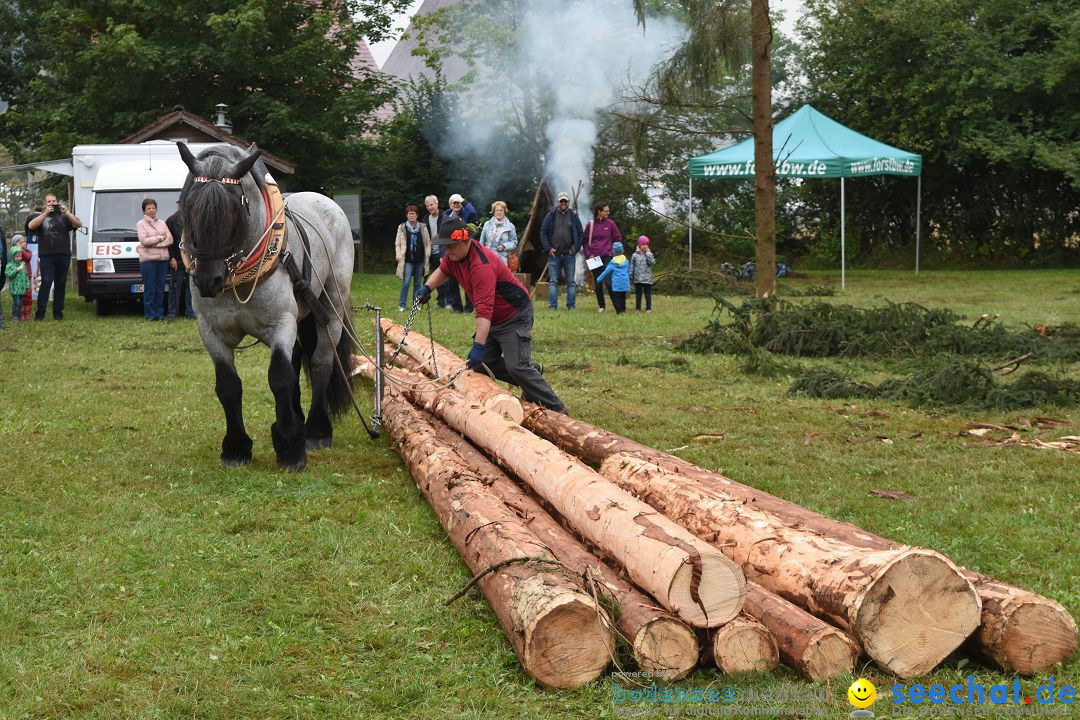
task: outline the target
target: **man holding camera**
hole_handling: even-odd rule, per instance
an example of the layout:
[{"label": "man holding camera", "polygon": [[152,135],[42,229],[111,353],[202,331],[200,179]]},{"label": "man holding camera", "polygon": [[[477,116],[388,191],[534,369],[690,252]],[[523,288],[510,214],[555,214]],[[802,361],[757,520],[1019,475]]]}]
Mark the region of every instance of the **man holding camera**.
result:
[{"label": "man holding camera", "polygon": [[71,247],[70,232],[83,226],[82,221],[67,209],[66,204],[59,202],[54,192],[45,195],[43,211],[29,217],[25,225],[27,235],[36,234],[39,242],[38,265],[41,281],[35,320],[40,321],[44,320],[50,289],[54,293],[53,318],[62,321],[68,269],[71,259]]}]

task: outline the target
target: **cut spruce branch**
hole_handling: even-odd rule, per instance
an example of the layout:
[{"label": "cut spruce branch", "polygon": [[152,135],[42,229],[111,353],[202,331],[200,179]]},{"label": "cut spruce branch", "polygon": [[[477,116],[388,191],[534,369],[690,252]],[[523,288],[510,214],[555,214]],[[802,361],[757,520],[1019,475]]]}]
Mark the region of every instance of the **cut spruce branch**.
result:
[{"label": "cut spruce branch", "polygon": [[638,667],[668,681],[675,681],[688,675],[697,664],[700,650],[695,633],[670,613],[656,606],[654,601],[620,578],[614,570],[595,556],[576,538],[561,525],[537,502],[467,440],[433,417],[427,416],[435,430],[439,440],[453,448],[493,494],[503,501],[552,552],[558,560],[580,577],[595,577],[600,591],[612,597],[618,604],[616,626],[629,645]]},{"label": "cut spruce branch", "polygon": [[[716,549],[553,446],[500,415],[468,401],[453,389],[402,388],[402,392],[412,401],[433,412],[455,430],[467,436],[498,463],[518,477],[555,508],[578,533],[624,567],[632,582],[658,600],[661,605],[694,627],[715,627],[735,617],[742,607],[746,580],[738,567]],[[423,378],[402,369],[396,372],[417,382]],[[369,363],[363,363],[360,370],[367,375],[373,370]]]},{"label": "cut spruce branch", "polygon": [[636,456],[619,453],[605,460],[600,469],[605,477],[723,550],[754,582],[850,632],[875,662],[905,679],[931,671],[978,628],[981,604],[973,587],[946,557],[926,549],[867,550],[809,532],[784,520]]},{"label": "cut spruce branch", "polygon": [[771,632],[756,620],[744,613],[729,622],[715,629],[712,635],[712,651],[716,667],[726,674],[772,671],[777,667],[779,660],[777,645]]},{"label": "cut spruce branch", "polygon": [[[610,661],[615,642],[603,609],[579,588],[573,574],[563,568],[552,552],[484,485],[452,449],[436,438],[434,430],[421,414],[401,398],[389,397],[383,407],[385,425],[422,493],[429,502],[450,539],[473,574],[482,576],[478,583],[515,650],[523,668],[541,684],[555,688],[579,687],[599,677]],[[539,557],[548,562],[534,562]]]},{"label": "cut spruce branch", "polygon": [[[896,549],[904,546],[853,525],[836,520],[700,467],[679,458],[578,420],[574,420],[530,403],[523,403],[527,415],[522,423],[530,430],[590,464],[598,466],[610,455],[625,452],[649,460],[757,508],[771,513],[807,530],[863,548],[879,550]],[[979,628],[967,643],[970,650],[1005,669],[1029,676],[1050,670],[1059,663],[1066,663],[1077,647],[1077,624],[1062,605],[1043,596],[961,567],[961,572],[974,586],[983,602]]]},{"label": "cut spruce branch", "polygon": [[[455,380],[455,386],[468,398],[516,423],[521,423],[523,411],[519,400],[487,375],[475,372],[465,372]],[[423,335],[414,331],[409,333],[402,350],[420,364],[425,374],[435,378],[437,368],[439,377],[449,377],[465,366],[464,361],[454,353]],[[382,324],[386,340],[396,348],[404,335],[404,327],[384,318]]]},{"label": "cut spruce branch", "polygon": [[780,659],[797,672],[815,682],[823,683],[853,672],[859,655],[858,646],[849,635],[753,582],[748,582],[744,613],[754,618],[770,631],[778,649]]}]

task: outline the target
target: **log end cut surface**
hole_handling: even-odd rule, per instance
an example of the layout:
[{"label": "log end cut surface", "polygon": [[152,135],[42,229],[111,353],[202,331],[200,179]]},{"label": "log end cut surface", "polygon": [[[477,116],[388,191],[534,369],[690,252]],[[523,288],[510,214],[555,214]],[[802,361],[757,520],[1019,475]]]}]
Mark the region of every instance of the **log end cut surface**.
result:
[{"label": "log end cut surface", "polygon": [[524,414],[519,401],[511,395],[504,393],[495,394],[483,401],[483,406],[487,409],[497,413],[504,418],[516,424],[521,424]]},{"label": "log end cut surface", "polygon": [[740,618],[736,619],[718,628],[713,637],[713,655],[717,666],[724,674],[732,674],[748,672],[764,672],[774,670],[780,661],[777,646],[770,632],[757,622]]},{"label": "log end cut surface", "polygon": [[1006,623],[999,645],[999,651],[1003,656],[1003,665],[1027,676],[1050,670],[1059,662],[1066,663],[1077,647],[1077,626],[1065,611],[1054,603],[1035,603],[1030,602],[1022,605],[1013,612]]},{"label": "log end cut surface", "polygon": [[669,682],[677,681],[687,676],[696,666],[700,650],[696,635],[685,624],[669,618],[659,618],[642,627],[632,642],[634,658],[640,669],[654,674]]},{"label": "log end cut surface", "polygon": [[611,632],[600,619],[596,606],[589,602],[566,594],[560,601],[548,603],[533,619],[526,631],[527,640],[523,665],[540,683],[553,688],[571,688],[583,686],[599,677],[610,662],[614,646]]},{"label": "log end cut surface", "polygon": [[[685,562],[674,574],[668,594],[672,604],[671,609],[681,618],[695,627],[715,627],[731,620],[741,611],[745,596],[745,577],[741,569],[732,561],[718,552],[701,552],[697,562]],[[696,567],[700,563],[700,572]]]},{"label": "log end cut surface", "polygon": [[842,676],[853,673],[858,657],[858,650],[854,643],[843,633],[837,631],[822,633],[806,645],[800,664],[806,675],[812,680],[819,683],[825,683]]},{"label": "log end cut surface", "polygon": [[969,581],[962,576],[956,566],[939,554],[923,549],[913,549],[894,558],[868,587],[862,597],[854,625],[855,633],[867,654],[883,667],[906,679],[928,673],[978,628],[982,607],[978,595]]}]

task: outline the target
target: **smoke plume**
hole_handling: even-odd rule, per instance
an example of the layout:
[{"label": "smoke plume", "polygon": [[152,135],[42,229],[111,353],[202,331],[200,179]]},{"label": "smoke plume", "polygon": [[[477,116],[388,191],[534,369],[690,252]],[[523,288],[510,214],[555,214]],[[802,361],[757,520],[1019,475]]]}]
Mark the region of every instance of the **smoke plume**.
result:
[{"label": "smoke plume", "polygon": [[[464,104],[471,108],[466,121],[456,125],[445,145],[446,155],[462,157],[477,153],[501,153],[507,162],[514,162],[514,147],[506,142],[510,118],[521,116],[521,92],[530,92],[545,119],[545,172],[554,191],[573,193],[581,182],[577,203],[582,212],[591,215],[591,178],[600,114],[617,106],[624,87],[643,85],[654,65],[669,56],[685,34],[680,25],[672,20],[650,18],[645,29],[637,23],[630,0],[549,0],[517,4],[527,8],[518,21],[515,44],[510,51],[510,68],[481,68]],[[470,190],[477,199],[487,199],[500,168],[496,166],[487,174],[475,178],[475,186]],[[531,77],[536,85],[527,89],[520,81]]]}]

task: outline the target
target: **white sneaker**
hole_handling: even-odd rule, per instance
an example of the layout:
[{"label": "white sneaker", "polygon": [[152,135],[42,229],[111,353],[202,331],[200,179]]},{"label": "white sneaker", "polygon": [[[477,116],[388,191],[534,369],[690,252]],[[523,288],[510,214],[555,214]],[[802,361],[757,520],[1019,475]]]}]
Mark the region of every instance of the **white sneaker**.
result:
[{"label": "white sneaker", "polygon": [[605,310],[605,308],[601,307],[602,308],[598,308],[598,312],[601,313],[603,313]]},{"label": "white sneaker", "polygon": [[403,306],[399,306],[398,310],[400,311],[398,312],[403,312],[405,311],[405,307]]}]

